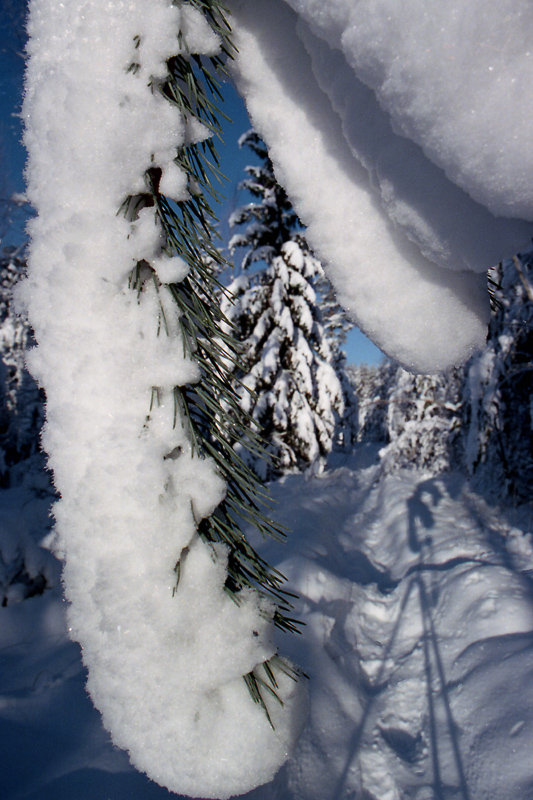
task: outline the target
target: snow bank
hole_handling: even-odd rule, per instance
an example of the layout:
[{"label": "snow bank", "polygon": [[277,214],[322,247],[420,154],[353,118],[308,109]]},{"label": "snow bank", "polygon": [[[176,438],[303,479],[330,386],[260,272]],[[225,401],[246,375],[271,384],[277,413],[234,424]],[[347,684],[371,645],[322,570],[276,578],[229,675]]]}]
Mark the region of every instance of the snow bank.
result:
[{"label": "snow bank", "polygon": [[[334,0],[326,5],[314,0],[273,0],[268,3],[232,0],[232,22],[239,51],[233,71],[237,85],[246,100],[253,124],[266,141],[279,178],[308,229],[307,237],[328,270],[342,301],[355,320],[378,345],[408,368],[435,372],[465,359],[484,342],[488,308],[485,284],[481,272],[528,243],[533,227],[522,220],[496,218],[493,213],[532,219],[531,172],[524,98],[532,77],[526,34],[517,30],[532,17],[522,1],[495,4],[477,14],[457,0],[452,8],[432,9],[414,0],[400,6],[383,0]],[[497,66],[492,69],[495,43],[501,30],[514,37],[499,48]],[[509,22],[511,7],[521,12]],[[476,22],[483,15],[481,34]]]},{"label": "snow bank", "polygon": [[[72,636],[82,644],[84,660],[89,669],[88,689],[117,745],[128,750],[135,765],[175,792],[220,798],[239,793],[271,778],[286,758],[298,729],[302,690],[284,674],[279,675],[280,695],[286,704],[270,708],[274,731],[260,706],[252,701],[243,677],[274,654],[268,611],[253,593],[244,594],[238,607],[224,591],[227,553],[223,547],[210,548],[196,536],[197,521],[213,512],[226,490],[212,463],[194,456],[181,424],[174,425],[173,387],[198,380],[198,366],[186,356],[172,299],[162,283],[183,278],[186,271],[178,253],[170,260],[163,252],[162,230],[152,208],[145,206],[134,220],[118,212],[126,197],[145,192],[144,173],[156,166],[175,200],[186,197],[185,183],[172,159],[192,130],[156,87],[166,74],[166,59],[177,53],[180,28],[189,50],[211,53],[219,45],[199,12],[187,4],[176,6],[165,0],[94,0],[61,4],[53,0],[33,0],[30,5],[28,63],[23,114],[26,124],[28,196],[39,214],[30,226],[29,278],[20,290],[39,344],[29,356],[29,367],[47,391],[47,419],[43,439],[62,499],[55,507],[58,552],[65,556],[64,581]],[[129,275],[141,261],[155,268],[139,293],[129,288]],[[174,568],[181,557],[178,589]]]}]

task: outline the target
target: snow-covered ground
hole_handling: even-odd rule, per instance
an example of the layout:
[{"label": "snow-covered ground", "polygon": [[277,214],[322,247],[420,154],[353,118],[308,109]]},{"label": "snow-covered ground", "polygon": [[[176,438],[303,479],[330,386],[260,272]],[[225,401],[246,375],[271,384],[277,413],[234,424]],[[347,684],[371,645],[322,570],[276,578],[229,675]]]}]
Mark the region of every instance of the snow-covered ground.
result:
[{"label": "snow-covered ground", "polygon": [[[287,636],[280,646],[309,673],[310,715],[295,754],[271,784],[245,795],[253,800],[531,800],[533,792],[533,586],[533,509],[504,510],[488,503],[457,474],[436,477],[409,470],[382,476],[374,445],[361,445],[353,456],[339,458],[323,476],[291,475],[272,485],[276,517],[293,530],[287,544],[265,543],[263,553],[286,574],[301,598],[296,609],[306,624],[302,637]],[[153,800],[173,796],[130,767],[126,755],[113,747],[84,689],[85,674],[78,645],[69,641],[60,586],[43,594],[0,609],[0,793],[3,800]],[[0,501],[4,526],[16,517],[34,536],[45,522],[42,506],[28,505],[30,495],[19,490],[2,490]]]}]

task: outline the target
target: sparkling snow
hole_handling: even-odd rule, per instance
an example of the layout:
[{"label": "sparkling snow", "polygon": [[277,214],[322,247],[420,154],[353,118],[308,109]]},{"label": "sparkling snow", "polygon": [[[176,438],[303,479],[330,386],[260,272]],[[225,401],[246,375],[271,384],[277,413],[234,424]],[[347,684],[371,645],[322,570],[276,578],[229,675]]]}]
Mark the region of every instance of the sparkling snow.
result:
[{"label": "sparkling snow", "polygon": [[[531,507],[510,518],[469,489],[460,475],[433,476],[411,469],[384,477],[377,468],[376,449],[364,444],[342,465],[317,477],[294,475],[272,485],[279,520],[293,528],[288,545],[264,544],[263,554],[290,575],[292,587],[302,595],[299,610],[307,624],[304,635],[284,642],[310,676],[310,716],[295,754],[272,782],[246,795],[251,800],[341,800],[349,796],[419,800],[448,796],[471,800],[530,800],[533,775],[530,755],[533,744],[533,608],[531,602],[533,549],[527,525],[531,523]],[[134,772],[121,752],[112,747],[83,691],[83,671],[77,647],[67,641],[64,608],[57,590],[0,610],[0,741],[5,757],[0,764],[4,800],[51,800],[74,797],[84,800],[163,800],[171,795]],[[3,491],[0,502],[26,504],[26,497],[9,500]]]},{"label": "sparkling snow", "polygon": [[[153,207],[146,206],[136,215],[119,211],[128,196],[145,193],[144,173],[154,166],[162,171],[161,183],[174,199],[186,196],[185,178],[173,162],[180,144],[205,138],[204,126],[188,124],[151,83],[164,77],[166,60],[179,51],[178,31],[189,49],[213,54],[219,43],[199,11],[160,0],[95,0],[62,4],[53,0],[34,0],[30,5],[28,63],[23,114],[26,126],[28,197],[39,214],[30,226],[29,279],[19,288],[19,301],[26,306],[38,345],[29,355],[29,367],[46,390],[47,406],[43,440],[61,499],[55,506],[56,551],[66,559],[63,575],[71,636],[81,643],[88,674],[87,688],[116,744],[127,750],[136,766],[173,791],[204,797],[228,797],[271,779],[288,754],[298,732],[305,707],[304,688],[284,674],[278,675],[282,705],[272,703],[273,730],[262,708],[252,700],[243,677],[275,653],[268,608],[252,593],[243,593],[237,606],[224,590],[227,554],[225,547],[208,548],[195,533],[199,520],[212,513],[225,494],[225,485],[211,461],[194,457],[184,429],[174,416],[173,387],[198,380],[198,366],[185,353],[172,299],[164,284],[185,277],[184,261],[163,251],[163,235]],[[129,276],[138,263],[143,287],[139,293],[129,287]],[[181,559],[179,587],[174,568]]]},{"label": "sparkling snow", "polygon": [[[308,229],[307,237],[328,269],[342,301],[365,332],[383,349],[408,368],[433,372],[464,360],[484,342],[487,313],[486,287],[479,273],[528,244],[532,234],[533,205],[530,139],[526,108],[533,77],[528,47],[533,16],[525,1],[493,2],[477,11],[460,0],[435,9],[415,0],[400,5],[383,0],[334,0],[327,4],[313,0],[273,0],[267,3],[232,0],[233,20],[239,52],[234,69],[235,82],[246,100],[254,126],[267,142],[279,178]],[[517,217],[513,219],[496,218],[494,214]]]},{"label": "sparkling snow", "polygon": [[[82,646],[89,691],[117,745],[128,750],[135,766],[178,793],[223,798],[271,780],[292,749],[306,714],[303,686],[279,674],[281,705],[270,708],[274,731],[241,677],[276,652],[267,611],[251,593],[237,607],[223,591],[227,551],[205,546],[195,533],[198,519],[213,512],[226,490],[211,463],[194,457],[179,422],[175,426],[172,387],[199,379],[197,365],[186,356],[165,283],[185,277],[183,262],[164,253],[162,232],[150,206],[136,217],[118,212],[127,196],[144,193],[146,169],[161,169],[161,184],[173,199],[186,198],[186,182],[173,160],[180,145],[206,138],[205,127],[186,121],[149,83],[163,79],[166,59],[178,52],[180,29],[190,50],[214,54],[219,44],[198,10],[164,0],[31,0],[25,104],[28,198],[39,214],[30,224],[29,278],[18,291],[39,343],[28,358],[32,372],[47,391],[47,420],[43,438],[61,499],[55,507],[57,552],[66,558],[64,579],[70,633]],[[526,0],[431,4],[340,0],[232,0],[237,48],[234,74],[256,127],[268,144],[278,174],[352,316],[379,346],[412,369],[435,371],[464,359],[483,343],[489,311],[483,269],[528,241],[533,217],[529,119],[533,14]],[[272,785],[254,795],[324,800],[326,793],[359,792],[385,800],[450,785],[474,798],[529,800],[530,701],[530,639],[533,628],[529,581],[486,534],[494,519],[460,485],[389,478],[379,486],[355,483],[351,471],[317,482],[287,481],[287,514],[303,523],[306,502],[325,512],[302,552],[276,557],[303,598],[308,637],[286,643],[314,674],[312,715],[293,759]],[[10,667],[0,711],[10,723],[36,698],[49,712],[50,689],[71,674],[59,602],[44,598],[3,613],[2,641]],[[33,632],[32,608],[40,608],[46,666],[18,674],[14,656],[25,657]],[[129,274],[139,261],[151,265],[139,295],[128,287]],[[66,655],[55,666],[55,641]],[[174,565],[183,565],[177,592]],[[462,512],[447,512],[460,496]]]},{"label": "sparkling snow", "polygon": [[375,91],[381,106],[390,115],[394,128],[420,145],[431,160],[445,171],[449,178],[495,214],[533,220],[533,196],[531,190],[533,155],[531,151],[528,105],[533,77],[533,9],[527,0],[452,0],[446,4],[412,0],[399,4],[393,0],[329,0],[329,14],[323,14],[322,4],[313,0],[286,0],[331,46],[340,49],[361,80]]}]

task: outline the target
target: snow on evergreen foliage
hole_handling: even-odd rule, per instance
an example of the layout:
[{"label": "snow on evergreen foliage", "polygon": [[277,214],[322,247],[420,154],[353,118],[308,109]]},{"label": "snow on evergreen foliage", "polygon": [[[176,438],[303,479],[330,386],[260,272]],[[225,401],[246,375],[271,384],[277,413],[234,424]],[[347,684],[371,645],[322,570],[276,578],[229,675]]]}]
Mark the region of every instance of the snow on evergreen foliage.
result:
[{"label": "snow on evergreen foliage", "polygon": [[459,435],[461,427],[461,392],[462,370],[456,369],[441,374],[431,375],[411,374],[393,362],[389,361],[376,367],[364,365],[350,368],[349,374],[357,399],[357,441],[383,442],[384,446],[380,452],[381,463],[386,472],[392,472],[403,467],[413,467],[439,473],[456,464],[460,447]]},{"label": "snow on evergreen foliage", "polygon": [[2,499],[2,513],[0,519],[0,606],[5,607],[44,593],[48,589],[58,585],[60,580],[60,571],[58,563],[44,543],[50,528],[49,509],[51,493],[50,478],[44,470],[42,459],[38,467],[31,458],[29,463],[24,462],[27,468],[24,473],[20,472],[24,479],[20,486],[1,490],[5,493]]},{"label": "snow on evergreen foliage", "polygon": [[[357,78],[351,66],[353,31],[348,20],[362,11],[372,22],[374,4],[343,0],[346,18],[337,3],[315,2],[308,18],[309,2],[299,3],[295,14],[283,0],[231,0],[232,22],[238,52],[232,70],[239,92],[244,95],[252,123],[268,145],[277,174],[306,228],[307,240],[324,265],[351,317],[381,349],[410,369],[434,372],[462,362],[484,343],[490,308],[484,275],[486,268],[527,241],[529,226],[517,225],[526,235],[507,236],[508,247],[501,247],[504,235],[518,224],[496,219],[443,178],[444,173],[426,160],[421,151],[392,129],[391,121],[373,94]],[[416,55],[426,40],[431,54],[432,39],[429,35],[411,43]],[[404,15],[391,3],[397,22],[409,26]],[[367,41],[379,50],[381,31],[377,37],[370,33]],[[394,35],[383,46],[389,56],[394,50]],[[441,81],[441,66],[434,65],[435,84]],[[421,92],[420,107],[428,109],[427,95]],[[406,90],[405,105],[409,108],[412,98]],[[460,124],[452,132],[461,139]],[[445,270],[430,261],[434,255]]]},{"label": "snow on evergreen foliage", "polygon": [[22,472],[16,469],[16,465],[39,452],[39,434],[44,418],[42,392],[25,368],[24,359],[26,349],[30,346],[33,340],[31,330],[27,322],[13,311],[11,294],[13,286],[25,268],[24,257],[16,253],[8,253],[0,258],[0,483],[5,486],[21,480]]},{"label": "snow on evergreen foliage", "polygon": [[343,350],[349,331],[355,327],[354,323],[348,319],[345,311],[338,302],[335,290],[331,283],[322,271],[317,278],[316,283],[316,287],[320,295],[320,307],[325,333],[336,360],[343,365],[345,361],[345,354]]},{"label": "snow on evergreen foliage", "polygon": [[387,400],[387,428],[390,441],[381,453],[381,462],[387,472],[403,467],[414,467],[437,473],[447,470],[454,464],[455,446],[461,424],[460,370],[451,370],[445,373],[433,375],[411,374],[399,366],[396,372]]},{"label": "snow on evergreen foliage", "polygon": [[390,390],[390,384],[396,368],[391,361],[387,360],[381,364],[372,366],[366,364],[354,365],[348,365],[346,372],[356,398],[357,409],[354,421],[355,430],[354,435],[357,442],[367,441],[388,443],[389,439],[387,424],[387,397]]},{"label": "snow on evergreen foliage", "polygon": [[[210,135],[218,129],[218,112],[204,88],[216,86],[222,59],[232,48],[222,6],[219,2],[155,0],[119,0],[31,0],[25,97],[28,197],[38,214],[30,224],[28,276],[18,290],[38,341],[27,362],[45,390],[47,402],[43,440],[60,497],[54,508],[56,554],[65,559],[63,579],[71,637],[80,642],[88,672],[87,688],[117,746],[127,750],[135,766],[177,794],[226,799],[270,780],[288,756],[305,718],[305,688],[291,667],[277,655],[273,624],[295,627],[280,575],[255,553],[238,524],[244,515],[261,529],[247,476],[213,422],[221,395],[232,403],[221,353],[216,344],[220,311],[202,257],[214,234],[211,209]],[[275,534],[274,526],[262,517],[261,527]],[[232,427],[245,426],[236,414]],[[203,287],[209,307],[195,287]]]},{"label": "snow on evergreen foliage", "polygon": [[[230,249],[245,248],[241,273],[229,286],[230,297],[224,301],[224,311],[242,344],[242,362],[235,376],[240,388],[242,407],[255,421],[270,445],[272,462],[268,463],[250,453],[244,456],[262,478],[312,465],[320,469],[332,448],[344,410],[343,388],[335,367],[341,367],[340,332],[343,328],[338,309],[325,326],[321,313],[316,287],[324,284],[325,278],[320,262],[313,256],[302,232],[300,223],[283,189],[277,184],[266,148],[254,130],[240,137],[239,143],[250,147],[261,160],[260,165],[246,167],[248,177],[240,184],[258,200],[241,207],[230,218],[231,227],[247,225],[243,232],[235,233],[230,242]],[[264,266],[250,269],[259,262],[264,262]]]},{"label": "snow on evergreen foliage", "polygon": [[334,450],[350,450],[356,441],[356,433],[357,399],[351,382],[347,373],[348,366],[344,349],[348,333],[355,327],[338,301],[335,289],[323,271],[317,278],[315,285],[319,299],[319,304],[325,336],[332,352],[332,362],[341,384],[344,403],[344,411],[338,424],[333,445]]},{"label": "snow on evergreen foliage", "polygon": [[249,130],[240,136],[238,142],[240,147],[248,146],[261,162],[259,165],[250,165],[245,168],[248,177],[239,183],[239,187],[248,191],[261,202],[252,202],[239,207],[230,215],[229,224],[231,228],[246,225],[246,230],[233,235],[229,243],[230,252],[234,252],[239,247],[247,249],[241,264],[243,270],[247,269],[255,262],[263,260],[268,264],[280,252],[283,244],[293,238],[294,231],[301,228],[300,222],[284,190],[277,182],[266,146],[254,130]]},{"label": "snow on evergreen foliage", "polygon": [[501,263],[491,272],[496,310],[492,317],[486,348],[467,365],[465,380],[465,414],[466,464],[470,473],[497,490],[519,501],[530,499],[533,482],[533,251]]},{"label": "snow on evergreen foliage", "polygon": [[[5,492],[0,520],[0,606],[7,606],[41,593],[58,582],[57,563],[48,550],[43,549],[39,543],[49,530],[47,515],[49,499],[53,493],[49,474],[45,471],[44,458],[40,451],[40,431],[44,417],[42,392],[25,368],[24,359],[26,350],[33,342],[32,331],[26,321],[13,311],[12,288],[25,269],[25,258],[18,252],[7,252],[0,259],[0,488]],[[44,514],[36,517],[34,512],[28,521],[18,506],[11,511],[8,498],[24,496],[24,508],[39,506]]]}]

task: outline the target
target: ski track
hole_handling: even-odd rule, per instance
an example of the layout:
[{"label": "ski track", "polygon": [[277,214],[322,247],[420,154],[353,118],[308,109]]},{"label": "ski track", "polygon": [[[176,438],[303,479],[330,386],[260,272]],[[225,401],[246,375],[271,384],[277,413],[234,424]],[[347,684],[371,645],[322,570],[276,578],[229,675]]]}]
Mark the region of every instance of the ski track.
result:
[{"label": "ski track", "polygon": [[[349,457],[341,457],[321,476],[291,475],[272,485],[276,518],[293,530],[286,544],[262,543],[262,554],[287,575],[291,587],[300,595],[295,612],[306,624],[303,637],[285,636],[279,645],[308,673],[311,705],[308,722],[293,758],[271,783],[244,796],[250,800],[481,800],[531,800],[533,793],[533,560],[531,508],[510,512],[491,506],[456,473],[436,476],[405,470],[389,476],[379,472],[376,447],[366,445]],[[59,589],[0,610],[0,782],[3,800],[46,800],[61,797],[78,800],[156,800],[172,795],[129,767],[125,754],[113,747],[82,687],[85,679],[78,646],[68,641]]]}]

